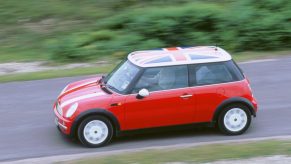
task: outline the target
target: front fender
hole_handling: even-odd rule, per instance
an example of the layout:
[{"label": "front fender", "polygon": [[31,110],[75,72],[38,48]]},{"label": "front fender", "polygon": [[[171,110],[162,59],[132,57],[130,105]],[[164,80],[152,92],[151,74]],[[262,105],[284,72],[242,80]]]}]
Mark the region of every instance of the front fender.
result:
[{"label": "front fender", "polygon": [[83,112],[78,115],[75,119],[72,125],[71,130],[70,136],[74,138],[75,136],[76,138],[76,134],[78,126],[82,121],[83,120],[87,117],[94,115],[100,115],[105,117],[109,119],[113,125],[114,128],[117,134],[120,130],[120,125],[118,120],[114,115],[114,114],[109,111],[105,109],[95,108],[97,109],[90,109]]}]

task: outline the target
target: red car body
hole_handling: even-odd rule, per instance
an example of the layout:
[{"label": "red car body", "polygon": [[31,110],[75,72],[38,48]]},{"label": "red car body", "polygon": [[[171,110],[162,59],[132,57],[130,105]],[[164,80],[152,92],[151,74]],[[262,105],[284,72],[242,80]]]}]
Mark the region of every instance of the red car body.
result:
[{"label": "red car body", "polygon": [[[215,124],[220,110],[227,104],[232,103],[242,103],[249,107],[251,114],[255,116],[257,111],[257,103],[252,93],[249,82],[244,76],[241,80],[222,83],[197,86],[189,86],[181,88],[155,91],[150,92],[150,96],[139,100],[136,93],[121,94],[107,88],[108,92],[102,87],[101,76],[71,83],[65,88],[59,96],[54,106],[54,112],[56,116],[56,122],[62,132],[67,135],[75,136],[78,126],[83,119],[89,115],[101,115],[106,117],[114,124],[115,134],[120,134],[124,132],[141,129],[147,129],[151,128],[193,124],[198,123],[204,123]],[[69,118],[65,116],[71,105],[78,102],[78,108]],[[62,111],[58,111],[59,107]]]},{"label": "red car body", "polygon": [[[136,95],[122,95],[115,93],[111,95],[103,94],[97,98],[91,98],[79,102],[82,104],[76,113],[69,119],[62,116],[58,113],[54,105],[54,112],[58,119],[58,124],[65,128],[60,128],[62,132],[68,135],[71,133],[71,127],[75,119],[84,112],[89,109],[95,109],[97,108],[106,109],[114,115],[119,123],[121,131],[166,126],[205,122],[211,122],[214,116],[215,111],[217,108],[223,101],[233,97],[239,97],[244,98],[250,101],[254,107],[255,111],[253,112],[257,112],[257,103],[254,97],[253,98],[249,86],[249,82],[245,78],[245,80],[223,84],[195,87],[191,87],[183,89],[172,90],[154,93],[152,94],[150,99],[136,101]],[[58,99],[58,102],[63,102],[73,97],[81,95],[104,92],[100,89],[100,85],[96,82],[102,77],[97,77],[95,78],[87,79],[70,84],[67,88],[68,92],[61,94]],[[180,95],[189,94],[189,93],[195,95],[187,101],[179,98]],[[68,107],[68,106],[63,108],[65,113]],[[113,104],[121,104],[117,106],[110,106]],[[214,101],[209,102],[209,98]]]}]

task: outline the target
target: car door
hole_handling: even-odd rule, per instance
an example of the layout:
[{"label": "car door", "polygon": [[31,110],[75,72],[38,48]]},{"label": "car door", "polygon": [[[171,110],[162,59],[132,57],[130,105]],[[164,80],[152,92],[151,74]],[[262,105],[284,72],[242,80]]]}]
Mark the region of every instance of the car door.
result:
[{"label": "car door", "polygon": [[229,83],[233,81],[234,77],[225,64],[225,62],[220,62],[218,63],[208,63],[192,65],[189,66],[189,71],[190,85],[193,93],[195,93],[195,107],[196,111],[195,116],[195,122],[208,122],[212,121],[213,115],[215,111],[219,104],[223,102],[227,98],[227,94],[224,88],[228,87]]},{"label": "car door", "polygon": [[[160,67],[150,68],[146,68],[144,72],[139,79],[133,89],[132,94],[128,95],[126,99],[125,106],[125,115],[126,127],[128,130],[137,129],[157,127],[173,125],[186,124],[194,122],[194,107],[192,91],[188,86],[188,69],[186,65],[183,66]],[[150,95],[139,100],[137,97],[137,92],[144,87],[149,91]]]}]

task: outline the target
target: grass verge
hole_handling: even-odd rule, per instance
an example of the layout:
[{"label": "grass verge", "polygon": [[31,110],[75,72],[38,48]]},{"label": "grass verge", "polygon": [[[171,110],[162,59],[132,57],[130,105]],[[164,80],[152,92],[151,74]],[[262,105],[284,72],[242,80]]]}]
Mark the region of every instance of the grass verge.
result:
[{"label": "grass verge", "polygon": [[[110,65],[108,65],[99,67],[77,68],[73,69],[55,70],[45,71],[41,72],[25,73],[13,74],[0,76],[0,83],[15,81],[21,81],[34,80],[45,79],[61,77],[77,76],[82,75],[87,75],[101,73],[107,73],[114,68],[114,64]],[[277,57],[289,55],[291,55],[291,50],[287,50],[285,51],[281,51],[259,52],[247,52],[235,53],[232,55],[234,59],[238,62],[241,62],[250,60],[261,59]]]},{"label": "grass verge", "polygon": [[80,68],[68,69],[58,70],[40,71],[42,72],[25,73],[13,74],[0,76],[0,83],[2,83],[14,81],[23,81],[34,80],[45,79],[63,77],[68,77],[73,76],[84,75],[97,74],[104,73],[108,72],[113,69],[114,65],[105,65],[107,66],[93,67]]},{"label": "grass verge", "polygon": [[110,155],[98,157],[94,157],[64,162],[65,163],[91,164],[95,163],[102,164],[117,163],[121,164],[132,163],[146,164],[151,163],[161,163],[182,162],[186,163],[201,162],[208,162],[220,160],[231,159],[241,159],[254,157],[276,155],[291,155],[291,140],[268,140],[264,141],[224,144],[217,144],[184,148],[149,150],[131,153],[124,153],[116,155]]}]

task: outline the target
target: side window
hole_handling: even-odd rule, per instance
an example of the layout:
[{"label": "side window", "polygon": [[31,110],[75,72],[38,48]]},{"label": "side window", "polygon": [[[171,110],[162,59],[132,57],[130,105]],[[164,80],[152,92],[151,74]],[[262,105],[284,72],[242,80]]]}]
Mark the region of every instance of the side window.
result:
[{"label": "side window", "polygon": [[136,84],[133,91],[135,93],[137,93],[140,89],[145,88],[149,90],[150,91],[155,91],[172,89],[179,88],[188,87],[188,70],[186,65],[181,65],[183,66],[175,66],[163,67],[147,68]]},{"label": "side window", "polygon": [[219,63],[210,63],[202,64],[192,65],[190,70],[191,80],[191,85],[193,86],[198,85],[202,85],[213,84],[229,82],[238,80],[233,75],[226,64],[226,62],[223,62]]}]

